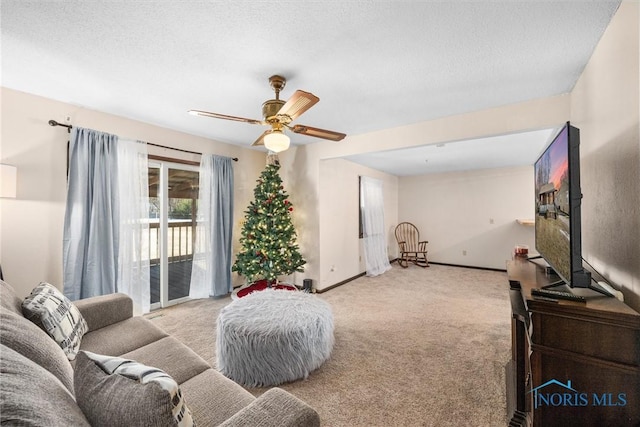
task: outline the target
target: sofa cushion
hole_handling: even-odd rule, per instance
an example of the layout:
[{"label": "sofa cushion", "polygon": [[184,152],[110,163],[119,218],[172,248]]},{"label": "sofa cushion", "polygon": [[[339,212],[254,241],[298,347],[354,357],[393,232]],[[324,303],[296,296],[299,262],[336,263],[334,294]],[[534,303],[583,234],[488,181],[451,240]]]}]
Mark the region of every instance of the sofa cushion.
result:
[{"label": "sofa cushion", "polygon": [[73,360],[79,350],[81,339],[87,329],[87,324],[77,308],[59,290],[49,283],[41,282],[22,303],[22,309],[24,316],[36,324],[51,336],[63,349],[69,360]]},{"label": "sofa cushion", "polygon": [[280,388],[276,387],[270,389],[260,396],[253,402],[220,425],[222,427],[269,426],[277,425],[280,426],[295,426],[316,427],[320,427],[320,421],[319,414],[310,406],[304,402]]},{"label": "sofa cushion", "polygon": [[0,312],[0,335],[2,340],[2,344],[12,349],[46,369],[62,382],[65,387],[73,394],[73,371],[71,365],[64,352],[56,342],[42,330],[34,324],[20,315],[14,313],[1,307]]},{"label": "sofa cushion", "polygon": [[120,322],[90,332],[83,337],[80,348],[82,350],[104,355],[117,356],[127,353],[168,336],[166,333],[146,319],[140,316],[135,316]]},{"label": "sofa cushion", "polygon": [[22,316],[22,301],[15,293],[13,287],[6,282],[0,280],[0,306],[13,312],[18,315]]},{"label": "sofa cushion", "polygon": [[121,357],[134,360],[141,363],[158,368],[169,374],[179,384],[184,382],[202,372],[210,368],[209,364],[192,350],[173,337],[169,336],[154,342],[128,353],[121,355]]},{"label": "sofa cushion", "polygon": [[135,426],[139,425],[162,426],[176,425],[181,426],[193,426],[193,421],[190,410],[186,405],[178,384],[168,375],[161,370],[126,359],[100,355],[84,351],[79,353],[76,363],[75,374],[75,386],[79,405],[93,426]]},{"label": "sofa cushion", "polygon": [[0,371],[2,378],[0,382],[0,424],[5,425],[46,426],[89,426],[89,423],[76,403],[72,395],[56,377],[45,369],[17,352],[4,345],[0,345]]},{"label": "sofa cushion", "polygon": [[212,369],[208,369],[184,383],[180,384],[181,389],[193,413],[198,415],[196,421],[200,426],[215,426],[219,425],[253,402],[255,399],[252,394],[233,381],[225,377],[219,372]]}]

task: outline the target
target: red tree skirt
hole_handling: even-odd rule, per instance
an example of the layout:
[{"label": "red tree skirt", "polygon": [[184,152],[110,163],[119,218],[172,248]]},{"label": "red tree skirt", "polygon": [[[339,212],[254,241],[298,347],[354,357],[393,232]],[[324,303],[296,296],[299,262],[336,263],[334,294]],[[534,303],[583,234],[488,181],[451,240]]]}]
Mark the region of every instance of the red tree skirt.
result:
[{"label": "red tree skirt", "polygon": [[[236,297],[241,298],[255,291],[260,291],[264,290],[268,288],[268,280],[259,280],[251,285],[238,291]],[[296,290],[296,287],[291,285],[285,284],[280,283],[273,286],[272,285],[272,289],[283,290]]]}]

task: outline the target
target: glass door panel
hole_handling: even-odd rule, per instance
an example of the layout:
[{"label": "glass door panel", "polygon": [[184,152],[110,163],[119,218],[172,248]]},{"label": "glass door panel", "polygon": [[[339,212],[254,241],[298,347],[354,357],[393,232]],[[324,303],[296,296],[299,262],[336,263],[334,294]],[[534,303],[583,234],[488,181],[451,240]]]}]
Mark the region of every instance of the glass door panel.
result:
[{"label": "glass door panel", "polygon": [[196,205],[198,196],[199,172],[169,168],[168,173],[168,226],[167,230],[168,250],[168,301],[188,297],[190,287],[196,220]]},{"label": "glass door panel", "polygon": [[150,304],[159,304],[161,300],[160,289],[161,255],[160,217],[161,209],[160,176],[161,170],[159,166],[155,165],[149,167],[148,171],[149,193],[149,239],[150,261]]},{"label": "glass door panel", "polygon": [[149,164],[149,217],[150,225],[149,242],[151,265],[150,289],[152,309],[167,306],[187,298],[189,294],[196,223],[196,207],[198,195],[199,176],[197,167],[181,165],[158,161]]}]

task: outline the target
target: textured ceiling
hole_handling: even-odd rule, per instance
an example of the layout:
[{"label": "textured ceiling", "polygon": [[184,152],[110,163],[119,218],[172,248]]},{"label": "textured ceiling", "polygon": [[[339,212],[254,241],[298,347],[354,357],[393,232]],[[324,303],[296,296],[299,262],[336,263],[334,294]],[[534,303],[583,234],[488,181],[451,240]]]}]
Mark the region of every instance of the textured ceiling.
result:
[{"label": "textured ceiling", "polygon": [[[43,1],[1,0],[2,86],[234,144],[249,146],[264,129],[259,126],[187,115],[186,110],[199,109],[261,120],[261,103],[274,96],[267,77],[279,73],[289,79],[281,97],[287,99],[297,88],[314,93],[322,100],[294,123],[335,130],[352,135],[569,92],[577,80],[620,2],[616,1],[335,1]],[[293,134],[292,144],[304,144],[320,140]],[[400,158],[386,152],[389,158],[401,166]]]}]

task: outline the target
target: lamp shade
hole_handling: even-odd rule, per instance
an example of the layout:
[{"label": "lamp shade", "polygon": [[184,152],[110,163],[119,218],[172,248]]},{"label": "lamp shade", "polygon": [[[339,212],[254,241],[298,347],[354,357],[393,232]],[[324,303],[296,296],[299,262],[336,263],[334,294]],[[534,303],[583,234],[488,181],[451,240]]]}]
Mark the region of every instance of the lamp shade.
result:
[{"label": "lamp shade", "polygon": [[264,146],[269,150],[276,153],[283,151],[289,148],[290,144],[290,138],[281,131],[279,130],[275,130],[270,133],[264,136]]},{"label": "lamp shade", "polygon": [[5,198],[15,198],[17,190],[17,169],[15,166],[3,164],[0,164],[0,197]]}]

